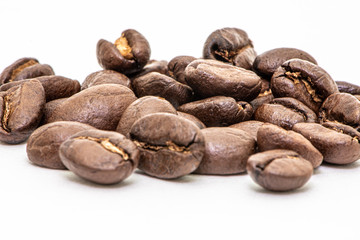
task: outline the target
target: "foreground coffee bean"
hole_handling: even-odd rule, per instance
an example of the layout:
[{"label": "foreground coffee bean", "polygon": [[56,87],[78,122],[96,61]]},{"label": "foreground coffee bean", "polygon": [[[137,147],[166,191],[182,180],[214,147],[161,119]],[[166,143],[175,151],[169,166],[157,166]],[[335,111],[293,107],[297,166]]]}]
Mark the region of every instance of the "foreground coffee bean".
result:
[{"label": "foreground coffee bean", "polygon": [[87,76],[81,86],[82,91],[83,90],[90,87],[103,84],[120,84],[125,86],[129,88],[131,87],[130,80],[127,76],[118,72],[111,70],[102,70],[90,74]]},{"label": "foreground coffee bean", "polygon": [[45,94],[44,89],[38,80],[31,80],[25,82],[21,85],[11,88],[4,92],[0,92],[0,117],[1,121],[0,126],[0,141],[13,144],[19,143],[25,141],[29,136],[38,126],[42,117],[42,112],[45,102]]},{"label": "foreground coffee bean", "polygon": [[306,60],[315,64],[317,64],[316,60],[309,54],[299,49],[293,48],[277,48],[265,52],[257,56],[256,56],[255,60],[253,64],[253,68],[256,73],[269,79],[270,79],[273,74],[277,69],[279,67],[286,61],[292,59],[299,59]]},{"label": "foreground coffee bean", "polygon": [[168,62],[169,76],[184,84],[187,84],[185,74],[185,70],[188,65],[193,61],[197,59],[196,58],[191,56],[178,56],[170,60],[169,64]]},{"label": "foreground coffee bean", "polygon": [[254,181],[265,189],[273,191],[289,191],[297,189],[303,186],[310,178],[313,172],[313,168],[310,162],[301,157],[298,153],[290,150],[277,149],[263,152],[252,155],[248,160],[247,165],[247,171]]},{"label": "foreground coffee bean", "polygon": [[121,37],[116,40],[114,44],[106,40],[102,39],[98,41],[96,50],[97,56],[98,61],[101,67],[105,69],[114,70],[124,74],[131,74],[140,71],[145,65],[149,61],[151,50],[148,42],[145,37],[134,29],[129,29],[122,32]]},{"label": "foreground coffee bean", "polygon": [[296,132],[290,130],[288,131],[278,126],[272,124],[266,123],[259,128],[257,134],[257,140],[258,148],[260,152],[274,149],[283,149],[292,150],[298,153],[312,164],[313,168],[319,167],[323,160],[322,154],[312,145],[310,141],[300,134]]},{"label": "foreground coffee bean", "polygon": [[252,107],[248,103],[244,102],[236,102],[233,98],[229,97],[218,96],[209,98],[188,103],[183,105],[178,108],[178,110],[192,115],[196,117],[201,121],[208,127],[219,127],[226,126],[250,119],[253,113]]},{"label": "foreground coffee bean", "polygon": [[56,108],[46,120],[47,123],[58,121],[75,121],[88,124],[96,128],[104,130],[115,130],[122,115],[125,110],[131,103],[137,99],[132,91],[127,87],[117,84],[104,84],[88,88],[68,98],[59,105]]},{"label": "foreground coffee bean", "polygon": [[344,81],[335,81],[337,85],[339,92],[348,93],[354,95],[359,95],[360,93],[360,86],[359,86],[355,84]]},{"label": "foreground coffee bean", "polygon": [[177,115],[182,117],[193,122],[197,126],[201,129],[206,128],[205,124],[202,122],[196,117],[190,114],[184,112],[178,111],[177,110]]},{"label": "foreground coffee bean", "polygon": [[206,128],[201,130],[202,133],[205,139],[205,154],[199,166],[194,173],[202,174],[225,175],[242,173],[246,171],[246,163],[249,156],[255,153],[255,140],[250,135],[243,131],[238,129],[225,127],[215,127],[211,128]]},{"label": "foreground coffee bean", "polygon": [[165,113],[153,113],[145,116],[134,123],[131,129],[130,135],[140,151],[140,159],[138,168],[147,174],[158,178],[169,179],[177,178],[188,174],[197,169],[204,155],[205,147],[204,137],[200,130],[195,124],[188,120],[173,114]]},{"label": "foreground coffee bean", "polygon": [[71,136],[78,132],[86,130],[95,129],[89,125],[77,122],[63,121],[58,122],[50,123],[40,127],[35,130],[30,136],[27,142],[26,149],[27,155],[29,160],[33,163],[40,166],[49,168],[58,169],[66,169],[66,168],[61,161],[59,155],[59,149],[61,144]]},{"label": "foreground coffee bean", "polygon": [[38,60],[34,58],[21,58],[16,61],[12,64],[5,68],[1,74],[0,75],[0,85],[10,82],[17,81],[25,79],[48,75],[54,75],[54,71],[53,70],[49,65],[45,64],[39,64]]},{"label": "foreground coffee bean", "polygon": [[292,97],[302,102],[316,113],[317,113],[323,102],[330,95],[339,91],[335,82],[325,70],[318,66],[310,62],[299,59],[292,59],[283,63],[274,73],[271,79],[271,88],[272,92],[275,97]]},{"label": "foreground coffee bean", "polygon": [[214,60],[206,60],[200,59],[192,62],[185,68],[185,76],[187,84],[193,89],[196,94],[203,98],[215,96],[225,96],[232,97],[237,100],[249,101],[257,97],[260,92],[262,85],[259,77],[254,72]]},{"label": "foreground coffee bean", "polygon": [[349,126],[337,123],[327,122],[322,125],[315,123],[298,123],[294,125],[293,130],[301,134],[306,138],[322,153],[325,162],[342,165],[352,163],[360,158],[360,145],[359,141],[360,137],[360,133],[356,131],[356,130]]},{"label": "foreground coffee bean", "polygon": [[209,35],[204,45],[203,50],[203,58],[208,59],[215,59],[220,61],[227,62],[240,67],[247,69],[251,69],[256,55],[252,42],[248,37],[247,33],[241,29],[235,28],[223,28],[215,31]]},{"label": "foreground coffee bean", "polygon": [[97,130],[86,130],[77,133],[61,144],[59,152],[59,155],[63,164],[74,173],[79,176],[90,181],[101,184],[113,184],[118,183],[129,177],[136,168],[138,164],[139,156],[139,152],[135,144],[120,133]]},{"label": "foreground coffee bean", "polygon": [[265,124],[264,122],[253,120],[249,120],[251,121],[246,121],[234,124],[229,126],[229,127],[238,129],[242,130],[246,132],[257,141],[257,134],[258,130],[261,126]]}]

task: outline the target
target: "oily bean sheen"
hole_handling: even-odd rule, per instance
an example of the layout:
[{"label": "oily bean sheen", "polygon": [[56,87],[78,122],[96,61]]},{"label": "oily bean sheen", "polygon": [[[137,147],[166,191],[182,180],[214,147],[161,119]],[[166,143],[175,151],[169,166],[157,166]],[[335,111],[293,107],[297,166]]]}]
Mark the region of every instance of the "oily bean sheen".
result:
[{"label": "oily bean sheen", "polygon": [[58,121],[75,121],[85,123],[102,130],[115,130],[123,112],[131,103],[137,99],[132,91],[128,88],[122,85],[116,84],[103,84],[97,86],[91,87],[71,96],[61,103],[52,113],[47,119],[46,123]]},{"label": "oily bean sheen", "polygon": [[232,97],[237,100],[249,101],[257,97],[261,90],[262,84],[259,76],[257,76],[254,72],[214,60],[206,60],[200,59],[192,62],[187,66],[185,70],[186,82],[194,91],[198,95],[203,98],[215,96],[225,96]]},{"label": "oily bean sheen", "polygon": [[199,166],[194,173],[203,174],[223,175],[230,174],[238,174],[246,171],[246,164],[249,156],[255,153],[255,140],[248,134],[244,131],[238,129],[225,127],[214,127],[212,128],[206,128],[201,130],[202,133],[205,139],[205,154]]},{"label": "oily bean sheen", "polygon": [[111,70],[101,70],[96,72],[95,72],[88,75],[85,79],[81,86],[82,91],[83,90],[90,87],[103,84],[120,84],[125,86],[129,88],[131,87],[130,80],[127,76],[118,72]]},{"label": "oily bean sheen", "polygon": [[215,31],[209,35],[204,45],[203,50],[203,58],[208,59],[214,59],[225,62],[247,69],[251,69],[256,55],[252,42],[248,37],[247,33],[241,29],[235,28],[223,28]]},{"label": "oily bean sheen", "polygon": [[129,177],[136,168],[139,160],[139,152],[135,144],[120,133],[108,131],[96,130],[85,130],[75,134],[61,144],[59,152],[60,158],[62,162],[67,168],[80,177],[99,184],[113,184],[118,183]]},{"label": "oily bean sheen", "polygon": [[142,117],[152,113],[165,112],[173,114],[177,114],[176,110],[169,102],[162,98],[153,96],[146,96],[140,98],[133,102],[127,107],[119,121],[116,131],[126,136],[130,133],[130,130],[134,122]]},{"label": "oily bean sheen", "polygon": [[272,124],[266,123],[259,128],[257,134],[257,141],[258,147],[260,152],[275,149],[285,149],[292,150],[300,154],[304,158],[310,162],[315,169],[323,162],[323,157],[321,153],[312,145],[310,141],[300,134],[296,132],[290,130],[288,131],[278,126]]},{"label": "oily bean sheen", "polygon": [[205,149],[204,137],[200,130],[195,124],[188,120],[177,115],[166,113],[153,113],[145,116],[134,123],[131,129],[130,135],[140,151],[140,159],[138,168],[147,174],[158,178],[169,179],[177,178],[188,174],[197,169],[203,157]]},{"label": "oily bean sheen", "polygon": [[317,116],[311,109],[301,102],[293,98],[285,97],[287,98],[274,98],[271,102],[263,104],[256,110],[255,115],[255,120],[272,123],[277,125],[286,129],[291,129],[293,125],[299,122],[316,122]]},{"label": "oily bean sheen", "polygon": [[325,162],[342,165],[354,162],[360,158],[360,146],[359,141],[360,137],[360,133],[353,128],[349,126],[337,123],[327,122],[322,125],[315,123],[298,123],[294,125],[293,130],[301,134],[306,138],[322,153]]},{"label": "oily bean sheen", "polygon": [[313,168],[310,162],[301,157],[298,153],[290,150],[277,149],[263,152],[252,155],[248,160],[247,165],[247,171],[254,181],[265,189],[273,191],[289,191],[297,189],[303,186],[310,178],[313,172]]},{"label": "oily bean sheen", "polygon": [[328,121],[335,121],[358,128],[360,124],[360,101],[354,96],[350,94],[346,93],[336,93],[329,96],[323,103],[319,112],[319,117],[320,123]]},{"label": "oily bean sheen", "polygon": [[0,126],[0,141],[13,144],[19,143],[25,141],[34,130],[36,129],[40,122],[42,117],[42,112],[45,102],[45,94],[44,89],[38,80],[31,80],[25,82],[21,85],[11,88],[4,92],[0,92],[0,117],[1,121]]},{"label": "oily bean sheen", "polygon": [[30,136],[27,142],[26,149],[27,155],[30,161],[35,164],[44,167],[56,169],[66,169],[66,168],[61,161],[59,155],[59,149],[61,144],[71,136],[78,132],[86,130],[95,129],[89,125],[81,123],[68,121],[60,121],[58,122],[50,123],[42,126],[36,129]]},{"label": "oily bean sheen", "polygon": [[178,56],[174,58],[173,58],[168,64],[169,73],[168,71],[169,76],[184,84],[187,84],[185,77],[185,71],[186,67],[193,61],[197,59],[196,58],[191,56]]},{"label": "oily bean sheen", "polygon": [[175,108],[183,104],[191,101],[193,97],[192,89],[188,86],[179,82],[168,76],[156,72],[152,72],[137,78],[132,81],[132,86],[134,91],[138,97],[141,97],[149,95],[157,96],[162,97],[169,101]]},{"label": "oily bean sheen", "polygon": [[344,81],[335,81],[337,85],[339,92],[348,93],[354,95],[359,95],[360,93],[360,86]]},{"label": "oily bean sheen", "polygon": [[196,117],[190,114],[184,112],[178,111],[177,110],[177,115],[178,115],[186,119],[191,121],[197,125],[195,126],[197,126],[201,129],[206,128],[205,124],[202,122]]},{"label": "oily bean sheen", "polygon": [[161,74],[168,75],[168,62],[164,60],[149,60],[147,64],[145,65],[143,69],[140,70],[140,71],[133,74],[128,74],[128,77],[132,80],[136,78],[144,75],[151,72],[157,72]]},{"label": "oily bean sheen", "polygon": [[105,69],[117,71],[124,74],[131,74],[140,71],[146,64],[149,60],[151,52],[150,47],[148,42],[142,34],[133,29],[129,29],[122,32],[121,37],[116,40],[114,44],[106,40],[102,39],[98,41],[96,50],[97,56],[98,61],[101,67]]},{"label": "oily bean sheen", "polygon": [[230,128],[234,128],[242,130],[246,132],[257,141],[257,134],[258,130],[261,126],[265,124],[264,122],[253,120],[249,120],[251,121],[246,121],[234,124],[229,126]]},{"label": "oily bean sheen", "polygon": [[309,54],[304,51],[294,48],[277,48],[265,52],[257,56],[253,64],[253,68],[256,73],[269,79],[270,79],[273,74],[277,69],[279,67],[286,61],[292,59],[299,59],[306,60],[315,64],[317,64],[316,60]]},{"label": "oily bean sheen", "polygon": [[302,102],[316,113],[317,113],[323,102],[330,95],[339,91],[335,82],[325,70],[318,66],[310,62],[299,59],[292,59],[285,62],[276,70],[271,79],[271,88],[272,92],[275,97],[292,97]]},{"label": "oily bean sheen", "polygon": [[219,127],[226,126],[237,123],[242,121],[246,121],[250,119],[253,113],[251,105],[245,102],[236,102],[233,98],[229,97],[218,96],[209,98],[188,103],[183,105],[178,108],[178,110],[192,115],[196,117],[201,121],[208,127]]}]

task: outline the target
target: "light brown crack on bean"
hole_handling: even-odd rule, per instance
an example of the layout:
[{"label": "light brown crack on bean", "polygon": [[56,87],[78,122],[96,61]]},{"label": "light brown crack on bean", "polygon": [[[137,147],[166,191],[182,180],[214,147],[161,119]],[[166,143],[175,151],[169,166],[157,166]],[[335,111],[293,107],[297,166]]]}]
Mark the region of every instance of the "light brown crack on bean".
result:
[{"label": "light brown crack on bean", "polygon": [[1,121],[1,125],[3,129],[7,132],[11,132],[11,130],[8,126],[8,123],[11,112],[11,105],[10,101],[11,95],[6,95],[3,99],[3,104],[4,102],[3,109],[3,115]]},{"label": "light brown crack on bean", "polygon": [[187,147],[183,146],[179,146],[172,142],[173,141],[168,141],[166,142],[166,146],[156,146],[152,145],[142,142],[137,141],[135,140],[134,142],[137,146],[141,148],[150,150],[154,151],[158,151],[163,149],[167,149],[171,151],[186,153],[186,154],[190,153],[190,151]]},{"label": "light brown crack on bean", "polygon": [[235,56],[241,53],[249,48],[253,47],[251,46],[253,45],[249,44],[241,48],[236,51],[232,50],[233,51],[224,50],[220,50],[218,49],[214,51],[214,55],[216,55],[218,60],[220,60],[222,59],[228,62],[229,62],[233,63],[234,61]]},{"label": "light brown crack on bean", "polygon": [[124,58],[129,59],[129,60],[134,58],[133,54],[132,53],[132,49],[129,45],[128,41],[124,35],[123,35],[115,41],[115,45],[117,49],[118,49],[120,53]]},{"label": "light brown crack on bean", "polygon": [[80,136],[75,138],[76,139],[84,139],[97,142],[98,143],[104,148],[109,151],[120,155],[125,161],[129,159],[129,155],[122,149],[111,143],[110,139],[106,138],[96,138],[88,136]]},{"label": "light brown crack on bean", "polygon": [[272,94],[272,93],[271,89],[265,91],[264,92],[259,94],[258,97],[262,97],[267,96],[271,94]]},{"label": "light brown crack on bean", "polygon": [[293,72],[287,71],[286,73],[285,71],[285,76],[290,79],[294,81],[295,84],[299,84],[302,82],[304,85],[307,91],[310,95],[313,101],[318,103],[323,101],[321,96],[317,94],[315,89],[313,88],[310,77],[305,78],[301,76],[301,72]]},{"label": "light brown crack on bean", "polygon": [[6,82],[11,82],[15,79],[18,74],[26,68],[36,64],[38,64],[38,62],[32,59],[23,64],[18,67],[12,71],[11,76],[9,80]]}]

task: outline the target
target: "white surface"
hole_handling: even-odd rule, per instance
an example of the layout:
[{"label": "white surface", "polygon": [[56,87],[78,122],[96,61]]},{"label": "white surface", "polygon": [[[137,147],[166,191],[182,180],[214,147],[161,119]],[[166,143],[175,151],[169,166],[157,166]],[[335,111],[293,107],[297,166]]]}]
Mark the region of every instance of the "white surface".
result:
[{"label": "white surface", "polygon": [[[122,183],[114,186],[101,186],[89,183],[66,171],[49,170],[29,164],[25,150],[25,144],[13,145],[0,144],[0,239],[207,239],[347,239],[360,239],[360,231],[358,222],[360,197],[360,161],[345,167],[321,166],[306,186],[295,192],[280,194],[267,192],[256,186],[247,174],[227,177],[191,175],[175,181],[160,180],[136,173]],[[127,28],[136,28],[150,41],[153,59],[168,60],[178,55],[201,56],[203,43],[211,32],[221,27],[237,27],[245,30],[253,41],[256,50],[259,54],[276,47],[295,47],[309,52],[335,80],[343,80],[360,84],[359,69],[360,38],[359,33],[360,16],[355,1],[188,1],[73,1],[0,1],[0,71],[17,59],[26,56],[31,56],[51,65],[57,74],[83,81],[89,73],[99,70],[95,54],[96,43],[101,38],[113,41]]]}]

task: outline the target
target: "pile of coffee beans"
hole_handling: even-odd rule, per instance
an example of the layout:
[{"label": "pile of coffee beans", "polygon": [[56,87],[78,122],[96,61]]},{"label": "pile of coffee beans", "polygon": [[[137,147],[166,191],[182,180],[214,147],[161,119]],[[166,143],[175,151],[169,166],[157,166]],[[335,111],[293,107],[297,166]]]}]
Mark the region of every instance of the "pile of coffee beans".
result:
[{"label": "pile of coffee beans", "polygon": [[271,191],[289,191],[302,187],[312,176],[314,169],[319,168],[323,162],[340,165],[352,163],[360,158],[360,87],[346,82],[335,82],[309,53],[295,48],[277,48],[257,55],[252,42],[245,31],[235,28],[222,28],[211,33],[204,43],[202,59],[191,56],[177,56],[169,61],[150,60],[150,45],[142,34],[132,29],[125,30],[118,39],[113,42],[102,39],[98,41],[96,49],[97,59],[103,70],[89,74],[82,82],[54,74],[52,67],[33,58],[21,58],[4,69],[0,76],[0,141],[10,144],[16,144],[27,141],[26,151],[30,161],[39,166],[55,169],[68,169],[80,177],[99,184],[114,184],[123,181],[137,169],[151,176],[162,179],[175,179],[189,174],[220,175],[238,174],[247,172],[256,183]]}]

